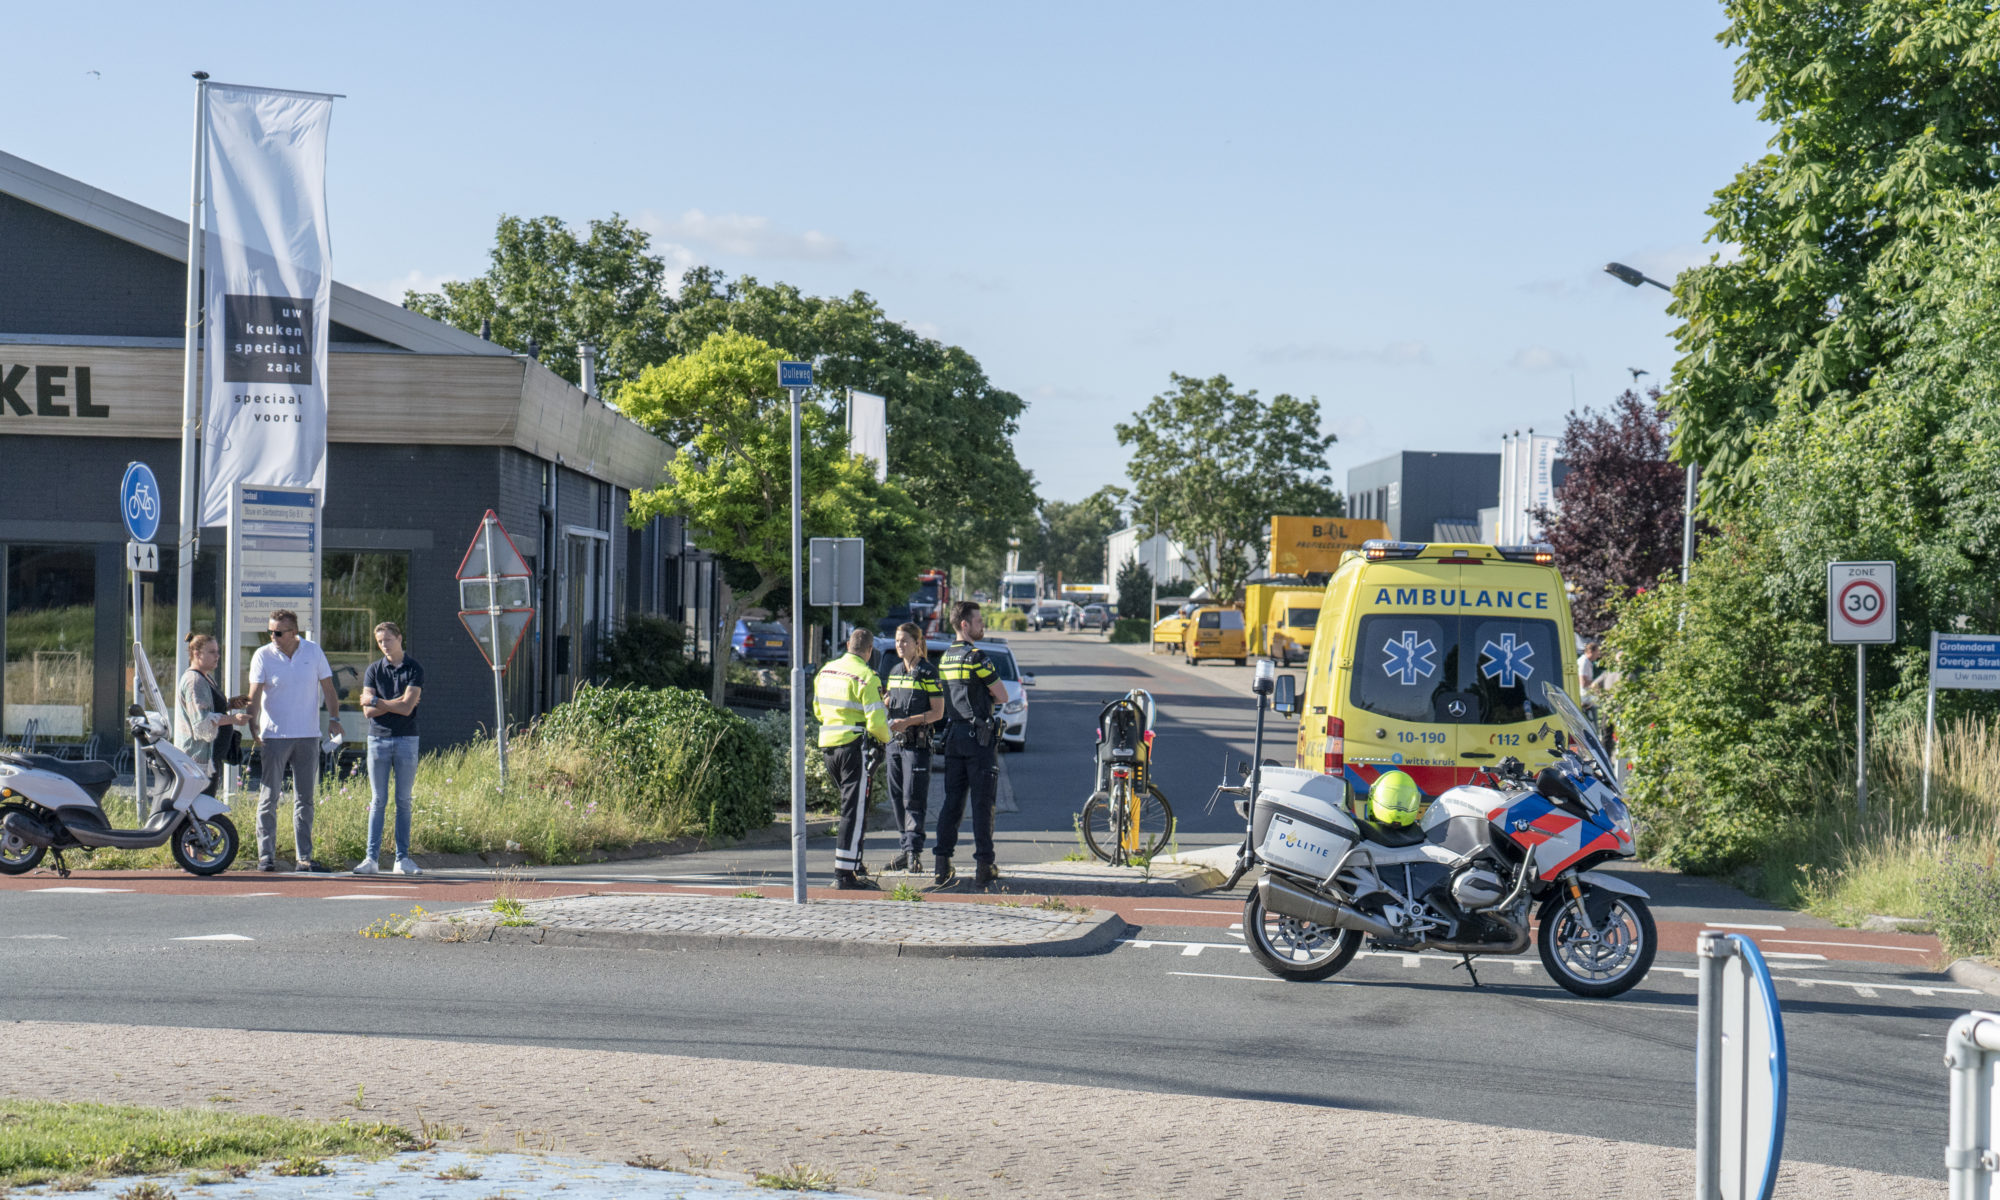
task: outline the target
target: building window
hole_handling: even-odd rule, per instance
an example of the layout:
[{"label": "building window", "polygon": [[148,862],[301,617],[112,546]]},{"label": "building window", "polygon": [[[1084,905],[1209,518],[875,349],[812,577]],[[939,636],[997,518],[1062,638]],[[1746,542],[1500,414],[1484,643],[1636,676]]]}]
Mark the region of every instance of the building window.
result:
[{"label": "building window", "polygon": [[[384,621],[393,622],[402,630],[408,651],[421,661],[424,655],[419,632],[411,628],[408,617],[410,555],[406,552],[357,552],[327,551],[322,560],[321,628],[316,639],[333,669],[335,685],[342,695],[343,710],[359,711],[359,689],[367,666],[380,656],[374,640],[374,627]],[[343,723],[354,729],[351,719]]]},{"label": "building window", "polygon": [[95,546],[86,545],[16,545],[6,547],[6,598],[4,708],[0,723],[9,737],[19,737],[33,720],[38,738],[83,738],[90,726],[93,689],[95,622]]}]

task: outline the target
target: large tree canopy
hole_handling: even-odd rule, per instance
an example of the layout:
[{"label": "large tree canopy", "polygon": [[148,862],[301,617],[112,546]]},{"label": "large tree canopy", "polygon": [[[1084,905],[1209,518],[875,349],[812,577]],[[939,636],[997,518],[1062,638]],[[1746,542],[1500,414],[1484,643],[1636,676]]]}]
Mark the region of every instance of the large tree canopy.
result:
[{"label": "large tree canopy", "polygon": [[1265,402],[1254,390],[1237,390],[1224,375],[1201,379],[1171,373],[1172,389],[1154,397],[1131,421],[1114,427],[1121,444],[1134,448],[1127,470],[1147,537],[1163,531],[1183,546],[1193,578],[1219,599],[1228,599],[1266,553],[1270,517],[1276,513],[1301,512],[1340,515],[1344,509],[1327,470],[1327,454],[1336,437],[1321,431],[1318,399],[1280,394]]},{"label": "large tree canopy", "polygon": [[437,293],[406,292],[404,306],[472,333],[490,319],[495,342],[521,351],[534,342],[545,364],[572,383],[581,382],[579,345],[590,344],[596,353],[599,388],[609,397],[646,367],[664,361],[674,350],[667,334],[668,300],[663,261],[647,253],[649,236],[616,214],[608,220],[591,220],[587,234],[580,235],[555,217],[500,217],[487,272],[468,281],[446,281]]},{"label": "large tree canopy", "polygon": [[1953,190],[1984,190],[2000,178],[2000,32],[1983,0],[1842,0],[1830,3],[1775,4],[1765,0],[1726,0],[1729,25],[1719,40],[1741,48],[1735,98],[1759,103],[1759,115],[1776,126],[1771,153],[1747,165],[1714,199],[1710,240],[1739,250],[1738,258],[1686,270],[1675,284],[1680,351],[1668,402],[1676,421],[1675,458],[1703,464],[1718,492],[1733,496],[1746,481],[1756,431],[1775,418],[1786,393],[1808,407],[1849,401],[1862,392],[1898,336],[1897,326],[1880,320]]},{"label": "large tree canopy", "polygon": [[971,353],[921,335],[886,316],[874,299],[859,290],[843,298],[809,296],[788,284],[764,284],[749,276],[731,279],[705,266],[687,272],[669,324],[669,338],[684,353],[715,332],[730,330],[752,335],[797,359],[819,359],[814,378],[837,414],[849,388],[887,397],[889,469],[917,503],[935,566],[998,558],[1010,537],[1029,535],[1034,523],[1033,477],[1016,460],[1011,442],[1026,404],[1015,394],[994,386]]},{"label": "large tree canopy", "polygon": [[1080,502],[1046,501],[1042,503],[1035,541],[1023,551],[1021,561],[1028,566],[1038,565],[1052,582],[1058,577],[1065,583],[1097,583],[1110,581],[1105,559],[1107,538],[1123,524],[1119,509],[1124,497],[1123,489],[1107,485]]}]

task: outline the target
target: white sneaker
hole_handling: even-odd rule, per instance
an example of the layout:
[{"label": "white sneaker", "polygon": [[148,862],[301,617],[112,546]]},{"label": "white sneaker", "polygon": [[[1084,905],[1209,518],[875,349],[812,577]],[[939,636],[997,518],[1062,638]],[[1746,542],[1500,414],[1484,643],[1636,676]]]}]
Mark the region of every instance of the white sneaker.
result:
[{"label": "white sneaker", "polygon": [[365,858],[352,869],[351,873],[355,875],[376,875],[381,871],[375,858]]},{"label": "white sneaker", "polygon": [[423,874],[421,868],[410,857],[404,856],[397,859],[394,873],[411,876]]}]

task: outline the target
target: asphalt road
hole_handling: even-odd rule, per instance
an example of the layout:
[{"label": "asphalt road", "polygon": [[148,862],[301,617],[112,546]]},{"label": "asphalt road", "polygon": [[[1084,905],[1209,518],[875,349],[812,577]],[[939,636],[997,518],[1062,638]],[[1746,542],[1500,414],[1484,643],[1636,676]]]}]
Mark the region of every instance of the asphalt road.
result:
[{"label": "asphalt road", "polygon": [[[272,883],[267,893],[227,895],[84,874],[0,891],[0,1018],[349,1033],[571,1046],[1099,1085],[1346,1106],[1685,1147],[1692,1143],[1694,1000],[1691,954],[1664,951],[1647,982],[1617,1001],[1582,1001],[1555,987],[1535,960],[1483,962],[1478,990],[1442,955],[1368,954],[1327,984],[1286,984],[1264,975],[1214,914],[1181,915],[1200,903],[1151,898],[1119,906],[1142,927],[1112,952],[1077,960],[883,960],[750,952],[675,953],[363,940],[359,928],[415,900],[406,880],[356,880],[350,893]],[[1757,924],[1760,939],[1788,939],[1793,957],[1775,959],[1794,1089],[1785,1150],[1788,1158],[1939,1178],[1948,1098],[1940,1054],[1950,1020],[1987,1000],[1913,964],[1814,960],[1817,921],[1770,911],[1704,882],[1645,872],[1664,921]],[[1227,752],[1247,757],[1253,717],[1245,669],[1183,666],[1070,634],[1010,638],[1036,677],[1028,752],[1006,758],[1020,812],[1003,817],[1003,862],[1052,857],[1071,846],[1071,819],[1089,785],[1095,708],[1131,686],[1148,686],[1161,706],[1156,770],[1183,815],[1183,844],[1233,841],[1233,815],[1201,811]],[[786,868],[780,847],[537,875],[742,880]],[[874,834],[871,859],[887,859],[892,838]],[[384,1047],[382,1070],[398,1069],[393,1047]]]}]

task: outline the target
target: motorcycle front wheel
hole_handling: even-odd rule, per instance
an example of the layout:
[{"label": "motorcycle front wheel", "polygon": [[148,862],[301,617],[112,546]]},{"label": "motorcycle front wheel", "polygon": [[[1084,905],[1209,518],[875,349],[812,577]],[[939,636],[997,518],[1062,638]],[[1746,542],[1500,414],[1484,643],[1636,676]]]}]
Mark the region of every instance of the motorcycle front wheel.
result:
[{"label": "motorcycle front wheel", "polygon": [[1327,979],[1348,965],[1361,947],[1362,935],[1359,931],[1327,927],[1266,911],[1256,888],[1252,886],[1245,903],[1243,925],[1247,944],[1255,961],[1278,978],[1295,981],[1315,981]]},{"label": "motorcycle front wheel", "polygon": [[[42,860],[46,852],[45,847],[29,843],[13,834],[0,832],[0,873],[12,875],[24,874],[34,869]],[[9,804],[0,807],[0,820],[9,812],[19,812],[30,815],[24,806]]]},{"label": "motorcycle front wheel", "polygon": [[1593,939],[1576,899],[1561,895],[1542,907],[1536,944],[1545,969],[1558,984],[1577,995],[1589,998],[1613,998],[1639,983],[1649,971],[1657,950],[1657,931],[1648,905],[1636,897],[1616,893],[1610,898],[1605,917]]},{"label": "motorcycle front wheel", "polygon": [[[238,852],[238,832],[226,816],[218,815],[203,821],[191,819],[175,833],[172,843],[172,854],[183,869],[197,876],[212,876],[222,873],[232,864]],[[206,833],[211,845],[205,847],[199,830]]]}]

